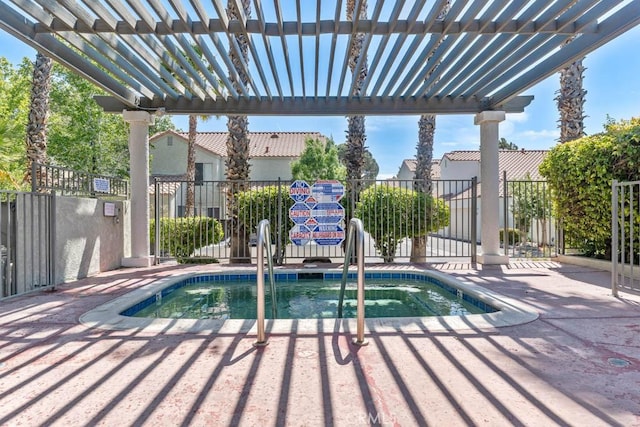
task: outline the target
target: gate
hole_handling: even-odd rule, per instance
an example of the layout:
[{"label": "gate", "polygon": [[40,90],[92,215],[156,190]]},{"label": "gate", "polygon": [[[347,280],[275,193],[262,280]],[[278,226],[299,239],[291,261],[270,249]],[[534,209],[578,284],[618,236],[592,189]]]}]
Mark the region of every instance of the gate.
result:
[{"label": "gate", "polygon": [[54,208],[55,198],[49,194],[29,193],[6,191],[0,191],[0,298],[21,294],[45,287],[53,286],[55,274],[53,257],[54,249],[52,214]]},{"label": "gate", "polygon": [[640,218],[640,181],[630,182],[619,182],[615,179],[612,184],[612,248],[611,252],[612,264],[612,294],[618,296],[618,290],[640,292],[640,234],[638,230]]},{"label": "gate", "polygon": [[[268,219],[271,224],[272,241],[277,262],[342,262],[344,258],[343,245],[325,245],[323,240],[298,241],[304,245],[291,244],[288,231],[295,225],[289,218],[289,211],[295,202],[288,196],[292,181],[249,181],[245,182],[156,180],[153,191],[154,200],[151,217],[155,225],[152,231],[152,250],[157,262],[178,258],[192,263],[199,259],[225,261],[232,259],[231,246],[233,239],[243,239],[232,225],[234,210],[230,203],[235,200],[238,205],[237,217],[246,225],[250,251],[246,256],[246,261],[255,260],[256,228],[261,219]],[[369,262],[443,261],[454,258],[475,262],[477,237],[476,226],[477,199],[476,192],[476,178],[468,180],[436,180],[432,182],[431,199],[416,196],[414,180],[359,180],[346,182],[345,188],[361,188],[361,198],[376,191],[376,202],[369,203],[368,212],[372,221],[365,222],[365,259]],[[363,200],[357,200],[348,190],[340,203],[347,219],[351,213],[357,214]],[[421,235],[425,250],[421,253],[412,253],[415,237]],[[193,209],[189,209],[187,203],[187,188],[191,183],[194,187]],[[339,232],[345,228],[343,222],[332,226]],[[229,198],[230,194],[238,194],[234,200]]]},{"label": "gate", "polygon": [[506,170],[503,174],[503,183],[500,196],[503,202],[503,210],[500,215],[502,227],[500,240],[505,254],[511,258],[523,258],[527,259],[555,257],[558,253],[558,240],[559,228],[552,214],[552,203],[551,194],[546,181],[518,180],[506,181]]}]

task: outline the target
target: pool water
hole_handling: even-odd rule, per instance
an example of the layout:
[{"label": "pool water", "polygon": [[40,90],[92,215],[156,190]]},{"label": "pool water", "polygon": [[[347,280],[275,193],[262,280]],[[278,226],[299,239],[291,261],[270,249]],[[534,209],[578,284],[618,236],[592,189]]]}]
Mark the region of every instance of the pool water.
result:
[{"label": "pool water", "polygon": [[[216,319],[253,319],[257,318],[256,287],[255,281],[222,282],[218,281],[190,283],[156,295],[155,301],[136,311],[125,313],[136,317],[157,318]],[[484,310],[470,302],[460,294],[454,295],[439,286],[420,280],[419,279],[367,279],[365,294],[365,314],[367,318],[388,317],[414,317],[456,315],[484,313],[495,310],[489,309]],[[327,318],[336,318],[340,284],[340,280],[323,280],[300,280],[292,282],[276,282],[278,319]],[[346,289],[343,310],[343,318],[356,318],[356,284],[348,284]],[[270,318],[272,313],[269,286],[265,286],[266,317]]]}]

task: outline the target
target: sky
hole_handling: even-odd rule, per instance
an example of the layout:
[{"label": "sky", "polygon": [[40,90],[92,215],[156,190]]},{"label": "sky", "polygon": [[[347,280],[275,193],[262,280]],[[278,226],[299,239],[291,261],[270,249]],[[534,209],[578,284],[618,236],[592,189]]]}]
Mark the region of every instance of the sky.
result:
[{"label": "sky", "polygon": [[[640,25],[587,55],[583,63],[586,68],[584,75],[584,87],[587,91],[585,107],[585,130],[588,135],[601,132],[608,116],[618,120],[640,116]],[[508,114],[506,120],[500,124],[500,135],[521,148],[532,149],[548,149],[556,145],[559,134],[558,127],[558,113],[554,98],[559,85],[559,78],[556,74],[539,83],[520,95],[534,95],[532,103],[521,114]],[[366,144],[380,166],[379,179],[389,178],[397,174],[403,160],[415,157],[418,129],[418,116],[368,116],[366,120]],[[345,142],[346,118],[342,116],[318,117],[295,116],[279,117],[256,117],[249,117],[249,131],[289,131],[318,132],[332,137],[337,144]],[[458,150],[479,150],[479,127],[473,124],[473,115],[442,115],[437,117],[434,150],[434,158],[440,158],[447,152]],[[0,54],[14,64],[19,63],[23,57],[35,58],[35,51],[0,29]],[[226,131],[226,118],[212,118],[208,121],[199,123],[198,131]],[[187,116],[173,116],[174,122],[179,129],[188,129]]]}]

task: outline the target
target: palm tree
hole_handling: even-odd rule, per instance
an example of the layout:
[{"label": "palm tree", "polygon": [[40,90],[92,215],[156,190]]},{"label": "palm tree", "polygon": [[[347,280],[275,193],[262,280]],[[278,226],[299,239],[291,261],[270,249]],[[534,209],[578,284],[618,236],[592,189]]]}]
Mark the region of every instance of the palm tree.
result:
[{"label": "palm tree", "polygon": [[195,151],[197,132],[197,128],[198,120],[207,121],[211,116],[203,115],[199,116],[190,113],[189,118],[188,145],[187,158],[187,166],[186,173],[187,187],[185,207],[185,216],[194,216],[195,196]]},{"label": "palm tree", "polygon": [[[228,126],[226,172],[227,181],[231,181],[229,190],[227,194],[227,201],[230,215],[231,251],[230,262],[250,263],[249,236],[245,227],[239,220],[235,194],[244,190],[249,176],[249,149],[248,116],[228,116]],[[241,81],[245,86],[248,82],[248,77],[244,72],[241,64],[241,60],[233,49],[229,49],[229,56]],[[248,39],[242,34],[235,35],[243,60],[248,63]],[[240,19],[240,14],[236,7],[236,1],[227,1],[227,14],[230,19]],[[242,0],[242,5],[246,18],[250,16],[251,11],[250,0]],[[236,81],[231,72],[229,77],[236,90],[240,92],[240,83]]]},{"label": "palm tree", "polygon": [[[584,128],[584,112],[583,108],[585,100],[586,90],[583,89],[583,75],[584,69],[581,58],[560,71],[560,87],[557,92],[556,100],[560,116],[559,122],[560,134],[559,142],[563,143],[580,138],[585,135]],[[561,252],[564,253],[564,236],[562,219],[560,217],[558,226],[560,231],[557,245]],[[566,43],[570,43],[572,39],[569,39]]]},{"label": "palm tree", "polygon": [[[428,114],[420,116],[419,123],[419,131],[416,156],[416,166],[414,188],[417,192],[431,193],[432,186],[431,169],[433,154],[434,137],[436,125],[436,115]],[[426,236],[417,236],[412,239],[412,248],[410,262],[422,262],[426,256],[426,249],[427,241]],[[450,2],[447,1],[440,12],[437,20],[444,20],[450,8]],[[431,75],[433,71],[426,76],[427,80]],[[437,63],[433,70],[437,68]]]},{"label": "palm tree", "polygon": [[[348,125],[345,157],[347,172],[348,186],[354,186],[348,189],[352,196],[353,200],[357,200],[360,189],[360,185],[355,181],[361,179],[363,174],[364,157],[366,136],[365,131],[365,116],[348,116]],[[357,33],[354,37],[350,52],[349,65],[355,83],[352,95],[357,96],[361,95],[362,86],[367,76],[368,68],[366,56],[363,60],[358,75],[357,64],[362,53],[362,49],[365,35],[361,33]],[[347,20],[354,20],[355,4],[355,0],[348,0],[346,6]],[[367,20],[367,1],[363,0],[358,19]]]},{"label": "palm tree", "polygon": [[47,124],[49,112],[49,96],[51,85],[51,78],[52,60],[38,52],[34,64],[31,97],[31,102],[27,127],[26,149],[27,159],[26,171],[24,181],[28,182],[32,180],[31,173],[33,163],[38,163],[42,164],[46,163],[47,157]]},{"label": "palm tree", "polygon": [[560,71],[560,88],[557,92],[556,100],[560,116],[559,122],[560,134],[559,142],[564,143],[581,137],[585,135],[584,128],[584,107],[586,91],[583,88],[583,76],[584,68],[582,64],[583,58],[574,62]]}]

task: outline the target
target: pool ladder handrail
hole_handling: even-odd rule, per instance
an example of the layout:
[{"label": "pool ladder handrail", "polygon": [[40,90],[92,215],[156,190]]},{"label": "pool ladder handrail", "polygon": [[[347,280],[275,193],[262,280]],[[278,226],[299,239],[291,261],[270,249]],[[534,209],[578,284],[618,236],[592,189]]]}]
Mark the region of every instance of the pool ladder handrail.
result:
[{"label": "pool ladder handrail", "polygon": [[273,319],[277,318],[277,305],[273,265],[273,261],[270,234],[270,229],[269,220],[264,219],[258,224],[257,237],[257,275],[256,279],[257,289],[257,340],[253,346],[267,346],[268,342],[265,336],[265,302],[264,279],[264,269],[265,247],[267,254],[267,261],[272,302],[272,315]]},{"label": "pool ladder handrail", "polygon": [[363,346],[368,344],[364,337],[365,311],[365,291],[364,268],[364,231],[362,221],[357,218],[352,218],[349,223],[345,253],[342,278],[338,304],[338,318],[342,318],[344,296],[350,262],[352,255],[355,239],[357,270],[357,335],[353,342],[355,345]]}]

